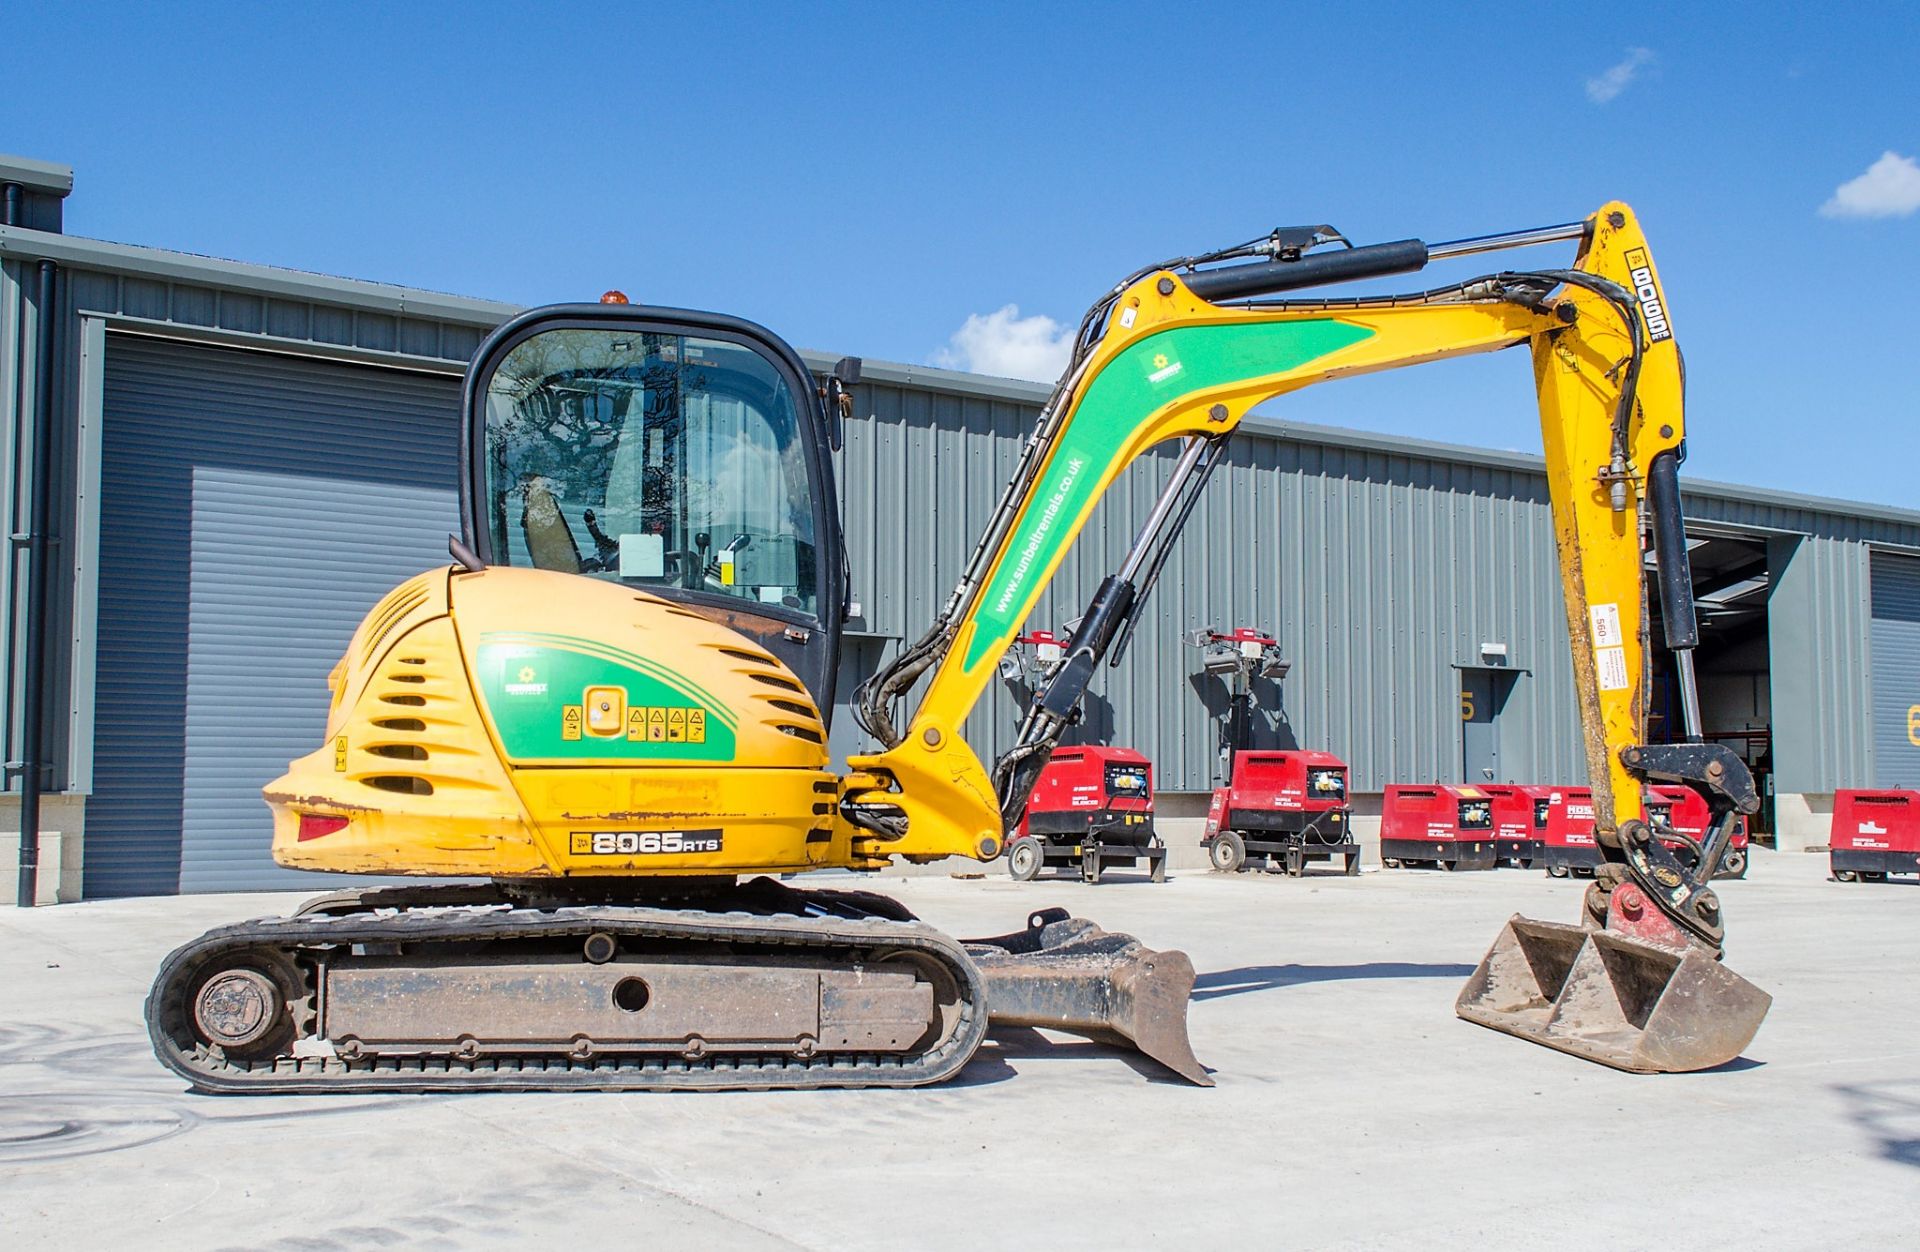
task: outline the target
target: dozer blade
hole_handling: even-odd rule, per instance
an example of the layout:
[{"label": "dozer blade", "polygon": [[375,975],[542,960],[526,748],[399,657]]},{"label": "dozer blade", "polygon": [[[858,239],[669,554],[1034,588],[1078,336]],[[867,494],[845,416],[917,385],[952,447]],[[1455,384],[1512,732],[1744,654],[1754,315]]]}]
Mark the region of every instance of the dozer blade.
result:
[{"label": "dozer blade", "polygon": [[1149,950],[1133,936],[1107,933],[1088,920],[1069,917],[1065,910],[1051,909],[1033,913],[1026,931],[1001,937],[965,941],[965,947],[984,977],[991,1024],[1053,1028],[1136,1049],[1196,1085],[1212,1086],[1214,1082],[1192,1052],[1187,1029],[1187,1008],[1196,973],[1185,952]]},{"label": "dozer blade", "polygon": [[1511,918],[1460,994],[1455,1010],[1464,1019],[1622,1070],[1641,1073],[1698,1071],[1734,1060],[1752,1040],[1770,1006],[1772,998],[1697,946],[1681,950],[1605,931],[1516,917]]}]

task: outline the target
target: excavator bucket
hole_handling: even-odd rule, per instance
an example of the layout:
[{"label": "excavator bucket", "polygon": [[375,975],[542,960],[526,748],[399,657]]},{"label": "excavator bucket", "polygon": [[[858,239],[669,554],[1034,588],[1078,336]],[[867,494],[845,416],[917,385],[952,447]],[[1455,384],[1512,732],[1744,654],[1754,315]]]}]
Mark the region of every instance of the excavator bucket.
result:
[{"label": "excavator bucket", "polygon": [[1673,947],[1602,930],[1515,917],[1510,919],[1459,995],[1455,1010],[1464,1019],[1622,1070],[1641,1073],[1690,1072],[1714,1067],[1735,1059],[1752,1040],[1771,1003],[1771,997],[1697,946]]},{"label": "excavator bucket", "polygon": [[1191,1083],[1211,1087],[1214,1081],[1194,1056],[1187,1033],[1187,1008],[1196,973],[1185,952],[1151,950],[1130,935],[1108,933],[1086,919],[1072,918],[1062,908],[1034,912],[1026,930],[1011,935],[966,941],[965,947],[985,979],[990,1023],[1057,1029],[1136,1049]]}]

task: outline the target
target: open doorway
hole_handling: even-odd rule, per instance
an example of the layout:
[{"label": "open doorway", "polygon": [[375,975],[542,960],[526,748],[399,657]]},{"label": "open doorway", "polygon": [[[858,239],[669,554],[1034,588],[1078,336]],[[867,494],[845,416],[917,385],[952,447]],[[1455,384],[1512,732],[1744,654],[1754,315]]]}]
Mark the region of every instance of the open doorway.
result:
[{"label": "open doorway", "polygon": [[[1724,744],[1748,763],[1764,805],[1749,826],[1755,838],[1770,841],[1774,829],[1771,738],[1771,682],[1767,601],[1771,580],[1766,539],[1729,532],[1696,533],[1689,527],[1689,554],[1701,640],[1695,658],[1703,737],[1709,742]],[[1653,617],[1653,681],[1649,711],[1650,742],[1683,741],[1686,731],[1677,677],[1664,645],[1664,625],[1660,620],[1657,587],[1650,585],[1649,600]]]}]

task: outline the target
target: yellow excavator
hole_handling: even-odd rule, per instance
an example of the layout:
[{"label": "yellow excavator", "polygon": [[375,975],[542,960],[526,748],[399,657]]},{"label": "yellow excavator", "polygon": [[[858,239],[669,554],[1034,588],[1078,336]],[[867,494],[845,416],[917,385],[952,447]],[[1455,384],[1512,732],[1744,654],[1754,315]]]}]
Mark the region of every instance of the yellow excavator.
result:
[{"label": "yellow excavator", "polygon": [[[1658,274],[1627,206],[1612,203],[1582,222],[1430,246],[1415,239],[1357,247],[1328,226],[1277,229],[1246,244],[1141,269],[1096,303],[965,573],[930,628],[857,692],[857,717],[880,748],[832,771],[827,736],[849,582],[830,458],[860,370],[850,358],[817,383],[791,348],[763,328],[728,316],[628,305],[623,298],[535,309],[504,324],[480,347],[463,387],[462,535],[449,542],[455,564],[407,581],[371,611],[333,672],[326,742],[266,788],[277,862],[310,870],[460,879],[329,893],[295,912],[211,930],[166,959],[146,1005],[157,1056],[197,1088],[216,1092],[908,1086],[943,1081],[965,1065],[992,1022],[1047,1026],[1130,1043],[1195,1083],[1211,1083],[1187,1042],[1191,961],[1048,909],[1008,936],[956,942],[879,892],[793,886],[775,876],[958,856],[992,859],[1101,663],[1117,661],[1175,540],[1235,428],[1254,405],[1324,380],[1525,344],[1532,353],[1603,867],[1575,924],[1512,919],[1459,997],[1461,1017],[1623,1069],[1687,1071],[1732,1060],[1757,1030],[1769,998],[1719,963],[1724,924],[1710,878],[1755,790],[1739,758],[1701,740],[1689,652],[1696,640],[1677,474],[1684,447],[1682,366]],[[1102,494],[1144,452],[1170,440],[1181,453],[1122,565],[1102,582],[1010,747],[989,770],[961,735],[967,716]],[[1317,299],[1288,292],[1418,270],[1431,261],[1556,242],[1577,247],[1572,268],[1505,271],[1416,294]],[[1655,551],[1665,631],[1685,698],[1686,743],[1645,743],[1649,621],[1642,551]],[[1685,783],[1708,797],[1716,819],[1704,840],[1675,851],[1651,833],[1639,798],[1649,781]]]}]

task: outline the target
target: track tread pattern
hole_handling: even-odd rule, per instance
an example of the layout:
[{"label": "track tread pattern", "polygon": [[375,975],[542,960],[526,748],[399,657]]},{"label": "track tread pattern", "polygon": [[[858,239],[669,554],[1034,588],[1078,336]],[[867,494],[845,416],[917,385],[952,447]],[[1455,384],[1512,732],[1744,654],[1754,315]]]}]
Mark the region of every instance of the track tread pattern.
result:
[{"label": "track tread pattern", "polygon": [[[986,1033],[988,1010],[982,977],[959,944],[938,930],[916,921],[590,904],[541,910],[493,906],[422,907],[262,918],[214,929],[176,950],[164,962],[146,1003],[146,1020],[158,1060],[199,1090],[211,1093],[293,1094],[332,1092],[745,1089],[919,1086],[946,1080],[964,1066]],[[224,957],[266,948],[289,954],[311,947],[585,937],[595,931],[699,945],[736,943],[918,952],[947,967],[961,993],[958,1021],[946,1036],[921,1055],[716,1054],[695,1060],[654,1054],[577,1058],[546,1053],[462,1058],[455,1056],[296,1057],[288,1054],[252,1061],[229,1059],[189,1044],[183,1024],[199,973]]]}]

